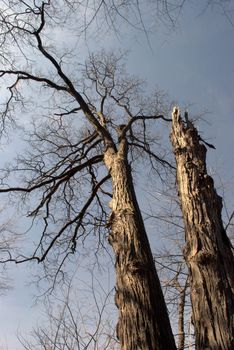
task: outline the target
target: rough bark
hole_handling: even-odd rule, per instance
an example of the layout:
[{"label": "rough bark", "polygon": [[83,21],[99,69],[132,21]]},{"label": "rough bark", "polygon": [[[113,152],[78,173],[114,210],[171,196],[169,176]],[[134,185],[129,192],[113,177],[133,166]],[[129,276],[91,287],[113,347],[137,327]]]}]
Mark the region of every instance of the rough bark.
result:
[{"label": "rough bark", "polygon": [[177,181],[185,227],[186,246],[184,252],[190,274],[191,299],[196,340],[196,349],[229,350],[234,348],[234,260],[232,247],[224,229],[221,216],[222,204],[222,199],[215,190],[213,180],[206,172],[206,148],[196,129],[188,119],[184,122],[179,115],[179,111],[175,108],[172,115],[173,123],[171,138],[177,165]]},{"label": "rough bark", "polygon": [[134,190],[131,174],[131,170],[127,160],[127,149],[126,140],[121,140],[118,151],[108,147],[104,158],[111,175],[113,184],[113,198],[110,204],[112,212],[110,219],[111,233],[109,237],[109,241],[113,248],[116,261],[115,265],[116,269],[116,294],[115,298],[116,304],[119,310],[119,319],[117,327],[117,335],[120,341],[121,346],[121,350],[175,350],[176,348],[169,321],[167,310],[152,255],[141,214],[138,205]]}]

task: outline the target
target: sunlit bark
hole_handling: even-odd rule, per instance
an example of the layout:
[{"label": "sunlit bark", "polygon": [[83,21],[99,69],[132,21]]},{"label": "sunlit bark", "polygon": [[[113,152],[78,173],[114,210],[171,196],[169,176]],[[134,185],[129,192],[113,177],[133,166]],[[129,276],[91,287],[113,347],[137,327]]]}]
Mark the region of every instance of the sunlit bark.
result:
[{"label": "sunlit bark", "polygon": [[232,248],[223,226],[221,216],[222,200],[215,190],[212,178],[206,172],[206,148],[196,129],[189,120],[182,121],[179,112],[175,107],[172,117],[173,123],[171,137],[177,164],[177,182],[185,227],[186,246],[184,252],[185,257],[189,268],[190,276],[191,297],[196,340],[196,349],[229,350],[234,348],[234,262]]},{"label": "sunlit bark", "polygon": [[105,156],[105,162],[111,174],[113,185],[113,198],[110,204],[112,212],[110,220],[110,224],[112,229],[109,239],[115,253],[116,265],[116,304],[119,310],[119,320],[117,328],[117,333],[121,346],[121,350],[137,350],[141,349],[154,350],[176,349],[170,325],[165,303],[156,271],[150,247],[144,225],[135,194],[131,174],[131,169],[127,159],[127,149],[126,140],[122,140],[117,153],[112,149],[107,150]]}]

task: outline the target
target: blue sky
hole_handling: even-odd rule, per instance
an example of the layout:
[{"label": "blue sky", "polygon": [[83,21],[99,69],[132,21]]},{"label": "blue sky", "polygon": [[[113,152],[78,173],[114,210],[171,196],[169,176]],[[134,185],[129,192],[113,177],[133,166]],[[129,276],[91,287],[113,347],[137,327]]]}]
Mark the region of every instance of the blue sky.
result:
[{"label": "blue sky", "polygon": [[[150,48],[144,33],[136,32],[131,27],[125,28],[126,32],[118,39],[110,34],[106,37],[96,37],[95,42],[90,45],[92,49],[102,47],[114,48],[129,51],[127,65],[130,72],[138,75],[146,80],[150,87],[156,86],[167,91],[172,99],[182,106],[190,104],[191,116],[205,110],[209,112],[203,116],[206,121],[199,121],[199,129],[203,137],[216,146],[216,151],[208,150],[208,168],[217,180],[217,188],[223,182],[226,201],[231,210],[234,205],[234,161],[233,157],[234,145],[234,29],[227,20],[219,11],[209,9],[202,16],[197,16],[198,12],[187,8],[184,12],[176,29],[170,33],[162,27],[150,35]],[[0,298],[0,350],[19,350],[23,348],[17,343],[16,337],[17,329],[22,331],[30,329],[31,325],[42,312],[39,307],[33,307],[33,300],[34,288],[24,284],[29,281],[30,271],[27,267],[21,265],[14,269],[14,273],[10,273],[13,279],[13,288],[7,295]],[[80,44],[84,51],[88,48],[86,44]],[[15,147],[11,145],[11,152]],[[5,158],[4,153],[1,162]]]}]

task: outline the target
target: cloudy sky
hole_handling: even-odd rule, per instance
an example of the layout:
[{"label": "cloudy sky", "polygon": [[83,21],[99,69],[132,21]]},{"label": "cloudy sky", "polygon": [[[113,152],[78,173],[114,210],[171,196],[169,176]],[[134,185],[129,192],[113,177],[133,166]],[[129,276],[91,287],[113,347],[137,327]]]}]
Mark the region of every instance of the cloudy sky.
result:
[{"label": "cloudy sky", "polygon": [[[137,32],[134,28],[126,26],[118,38],[115,34],[99,35],[85,43],[80,42],[80,46],[84,56],[87,49],[91,50],[102,47],[113,48],[128,51],[127,67],[130,73],[134,73],[145,79],[151,87],[156,86],[168,92],[171,98],[183,107],[189,105],[191,115],[205,111],[204,120],[199,122],[199,130],[204,138],[216,146],[216,151],[208,150],[208,170],[215,175],[217,187],[224,185],[224,192],[228,208],[231,212],[234,205],[234,159],[233,155],[234,147],[234,27],[223,13],[220,8],[210,8],[201,14],[200,9],[195,6],[185,9],[176,28],[170,31],[166,27],[154,28],[147,39],[144,33]],[[39,307],[35,307],[33,301],[34,287],[26,285],[29,280],[30,270],[25,266],[21,265],[14,269],[14,273],[10,273],[14,288],[5,295],[0,297],[0,350],[21,350],[22,348],[17,342],[16,337],[17,331],[29,330],[32,324],[42,312]],[[2,163],[5,155],[9,150],[3,148]],[[11,145],[9,151],[14,153],[15,145]]]}]

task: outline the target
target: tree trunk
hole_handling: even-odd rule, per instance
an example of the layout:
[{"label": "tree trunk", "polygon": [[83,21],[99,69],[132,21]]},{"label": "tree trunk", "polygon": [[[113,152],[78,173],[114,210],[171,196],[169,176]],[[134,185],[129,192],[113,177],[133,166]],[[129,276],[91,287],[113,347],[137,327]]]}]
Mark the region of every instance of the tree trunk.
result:
[{"label": "tree trunk", "polygon": [[234,349],[234,259],[231,245],[223,226],[221,217],[222,199],[218,196],[214,187],[213,180],[206,172],[206,148],[204,144],[200,143],[202,140],[192,123],[186,117],[186,123],[182,121],[178,111],[175,107],[172,115],[173,123],[171,137],[177,165],[177,181],[185,227],[186,246],[184,252],[190,275],[191,298],[196,341],[196,349],[229,350]]},{"label": "tree trunk", "polygon": [[185,309],[186,296],[187,286],[187,278],[184,286],[178,284],[178,286],[177,288],[180,293],[179,295],[178,306],[178,339],[177,350],[184,350],[185,346],[185,321],[184,323]]},{"label": "tree trunk", "polygon": [[130,167],[127,160],[127,149],[126,140],[122,140],[119,146],[118,153],[109,147],[105,154],[105,163],[111,174],[113,185],[113,198],[110,204],[112,211],[110,220],[111,230],[109,241],[113,248],[116,261],[115,265],[116,271],[116,294],[115,298],[116,304],[119,310],[119,319],[117,327],[117,335],[120,341],[121,346],[121,350],[175,350],[176,348],[169,321],[167,310],[152,255],[141,214],[138,205],[134,190]]}]

